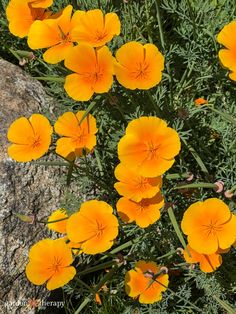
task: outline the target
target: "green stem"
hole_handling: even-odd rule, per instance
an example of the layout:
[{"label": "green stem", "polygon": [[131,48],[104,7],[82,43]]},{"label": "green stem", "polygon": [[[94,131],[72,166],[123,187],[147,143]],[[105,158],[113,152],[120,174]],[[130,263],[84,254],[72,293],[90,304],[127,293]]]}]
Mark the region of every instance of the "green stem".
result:
[{"label": "green stem", "polygon": [[236,189],[236,185],[235,185],[228,191],[231,193],[233,193]]},{"label": "green stem", "polygon": [[202,310],[196,306],[191,302],[180,296],[179,295],[179,294],[175,292],[167,286],[163,284],[157,280],[155,279],[156,282],[165,288],[176,296],[181,300],[190,305],[197,311],[200,313],[202,313]]},{"label": "green stem", "polygon": [[62,218],[57,220],[49,221],[50,222],[46,221],[38,220],[35,222],[40,223],[47,224],[54,223],[66,220],[69,218],[67,216],[66,218]]},{"label": "green stem", "polygon": [[207,188],[216,189],[217,186],[213,183],[197,182],[195,183],[194,183],[183,185],[177,186],[173,188],[173,190],[180,189],[197,188]]},{"label": "green stem", "polygon": [[[130,240],[127,242],[117,247],[111,251],[110,250],[109,255],[118,253],[119,252],[139,242],[143,237],[144,236],[139,236],[141,237],[138,237],[134,239]],[[100,260],[106,259],[109,256],[104,255]]]},{"label": "green stem", "polygon": [[149,16],[148,7],[147,0],[145,0],[145,6],[146,22],[146,27],[148,35],[148,39],[150,43],[154,43],[153,42],[151,35],[151,30],[149,24],[149,20],[150,20]]},{"label": "green stem", "polygon": [[159,5],[159,1],[157,0],[155,0],[156,11],[158,24],[159,30],[160,39],[163,51],[165,51],[165,44],[163,31],[161,18]]},{"label": "green stem", "polygon": [[202,171],[204,173],[208,175],[209,175],[209,173],[205,165],[200,157],[194,148],[189,144],[188,144],[184,138],[181,138],[182,141],[189,150],[192,155],[198,164]]},{"label": "green stem", "polygon": [[[156,11],[158,24],[159,30],[160,39],[162,48],[165,55],[166,46],[165,48],[165,45],[164,34],[163,30],[161,17],[160,10],[159,0],[155,0]],[[166,64],[167,72],[169,77],[170,91],[170,102],[172,109],[173,107],[173,94],[172,77],[171,72],[168,61]]]},{"label": "green stem", "polygon": [[185,179],[189,177],[190,175],[189,173],[185,173],[181,174],[176,173],[174,174],[168,174],[164,177],[168,180],[181,179]]},{"label": "green stem", "polygon": [[75,279],[77,283],[80,283],[78,284],[85,286],[83,287],[87,287],[85,288],[90,291],[92,293],[93,293],[93,289],[79,278],[76,277]]},{"label": "green stem", "polygon": [[86,297],[82,303],[77,310],[76,310],[74,314],[79,314],[87,304],[91,301],[90,297]]},{"label": "green stem", "polygon": [[72,162],[71,160],[69,167],[67,177],[67,186],[69,186],[71,181],[73,170],[75,162],[75,158]]},{"label": "green stem", "polygon": [[90,296],[85,298],[85,299],[79,307],[74,313],[75,314],[79,314],[91,300],[92,296],[98,292],[101,288],[114,274],[120,266],[114,266],[100,281],[96,286],[93,292]]},{"label": "green stem", "polygon": [[99,171],[101,176],[103,176],[104,173],[103,172],[102,164],[100,158],[98,151],[95,149],[94,152],[95,156],[98,166]]},{"label": "green stem", "polygon": [[156,258],[155,260],[160,260],[167,257],[170,257],[176,254],[176,250],[173,251],[172,249],[171,251],[161,256]]},{"label": "green stem", "polygon": [[225,120],[228,122],[233,123],[235,126],[236,124],[236,120],[232,117],[231,116],[231,115],[225,112],[222,112],[214,108],[212,108],[214,107],[208,104],[207,106],[206,104],[206,108],[208,108],[214,112],[218,114]]},{"label": "green stem", "polygon": [[43,77],[32,77],[35,79],[45,81],[50,81],[64,83],[65,81],[65,79],[63,78],[51,76],[47,76]]},{"label": "green stem", "polygon": [[110,267],[116,263],[114,261],[110,261],[108,262],[107,262],[91,267],[90,268],[85,270],[78,273],[79,276],[85,275],[99,270],[104,269],[108,267]]},{"label": "green stem", "polygon": [[169,207],[167,210],[169,217],[174,229],[176,234],[179,239],[179,240],[190,257],[191,257],[191,256],[187,248],[187,246],[183,236],[176,219],[173,211],[172,207]]}]

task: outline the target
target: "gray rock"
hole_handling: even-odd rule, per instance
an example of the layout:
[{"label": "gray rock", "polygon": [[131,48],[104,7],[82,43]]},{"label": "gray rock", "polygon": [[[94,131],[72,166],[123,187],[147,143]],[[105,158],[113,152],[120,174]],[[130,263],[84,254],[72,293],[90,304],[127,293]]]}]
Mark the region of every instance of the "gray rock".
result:
[{"label": "gray rock", "polygon": [[34,113],[50,112],[54,105],[52,100],[47,97],[40,83],[31,78],[18,67],[0,59],[0,174],[0,249],[1,253],[0,258],[0,313],[34,313],[27,302],[31,299],[45,299],[48,293],[43,286],[35,286],[28,281],[25,275],[25,266],[27,263],[29,247],[41,239],[51,235],[44,224],[29,224],[18,219],[13,213],[15,212],[26,215],[34,215],[39,220],[44,219],[45,221],[52,211],[58,208],[65,191],[65,186],[59,181],[63,173],[61,168],[53,167],[40,166],[30,163],[18,163],[13,161],[7,156],[6,149],[8,145],[6,135],[9,125],[17,118],[24,116],[28,117]]}]

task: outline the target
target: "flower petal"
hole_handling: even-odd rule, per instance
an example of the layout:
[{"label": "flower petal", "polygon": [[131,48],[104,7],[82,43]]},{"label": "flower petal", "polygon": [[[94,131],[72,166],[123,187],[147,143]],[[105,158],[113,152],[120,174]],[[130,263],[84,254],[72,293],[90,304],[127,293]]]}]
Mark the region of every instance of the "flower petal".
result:
[{"label": "flower petal", "polygon": [[71,74],[66,77],[65,85],[64,86],[65,90],[69,96],[75,100],[80,101],[87,101],[91,98],[94,93],[94,90],[92,86],[85,81],[82,75],[76,74]]}]

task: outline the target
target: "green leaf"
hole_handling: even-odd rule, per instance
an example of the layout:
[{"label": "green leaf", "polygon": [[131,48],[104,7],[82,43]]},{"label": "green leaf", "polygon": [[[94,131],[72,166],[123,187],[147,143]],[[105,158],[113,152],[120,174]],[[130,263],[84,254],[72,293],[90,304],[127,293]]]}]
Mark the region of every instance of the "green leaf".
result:
[{"label": "green leaf", "polygon": [[214,112],[220,115],[224,120],[233,124],[236,125],[236,120],[229,114],[225,112],[222,112],[216,109],[211,106],[208,105],[207,108],[208,108]]},{"label": "green leaf", "polygon": [[236,309],[234,309],[227,303],[216,296],[213,296],[213,297],[219,304],[223,308],[228,312],[226,313],[232,314],[236,314]]},{"label": "green leaf", "polygon": [[202,160],[194,148],[189,144],[188,144],[184,138],[181,138],[183,142],[187,147],[195,159],[201,169],[203,173],[208,174],[210,173],[208,171]]},{"label": "green leaf", "polygon": [[191,175],[188,173],[184,173],[182,174],[176,173],[172,174],[168,174],[164,177],[168,180],[172,180],[181,179],[185,179],[189,177]]},{"label": "green leaf", "polygon": [[[95,100],[93,101],[92,101],[86,110],[81,119],[79,123],[80,125],[86,117],[87,117],[90,112],[94,107],[97,103]],[[96,100],[99,100],[101,97],[102,96],[97,96]]]},{"label": "green leaf", "polygon": [[197,183],[193,183],[184,185],[180,185],[173,188],[173,190],[191,188],[208,188],[215,189],[216,187],[216,185],[212,183],[198,182]]},{"label": "green leaf", "polygon": [[35,79],[45,81],[52,81],[56,82],[63,83],[65,82],[65,78],[62,78],[54,76],[46,76],[44,77],[32,77]]},{"label": "green leaf", "polygon": [[179,240],[186,251],[190,257],[191,257],[191,256],[187,248],[187,246],[183,236],[176,219],[173,211],[172,207],[169,207],[167,210],[168,214],[175,231],[177,236],[179,239]]},{"label": "green leaf", "polygon": [[13,215],[14,215],[22,221],[24,222],[31,223],[32,223],[34,219],[33,216],[29,216],[21,214],[14,212],[13,211]]}]

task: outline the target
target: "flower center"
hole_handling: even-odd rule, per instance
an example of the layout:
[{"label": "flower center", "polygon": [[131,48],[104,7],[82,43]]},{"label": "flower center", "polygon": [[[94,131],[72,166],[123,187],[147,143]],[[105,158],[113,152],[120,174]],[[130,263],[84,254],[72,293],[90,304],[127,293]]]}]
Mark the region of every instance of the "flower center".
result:
[{"label": "flower center", "polygon": [[95,34],[95,41],[99,42],[100,41],[104,39],[107,35],[107,32],[105,30],[101,31],[102,30],[97,30]]},{"label": "flower center", "polygon": [[96,237],[101,237],[103,234],[105,227],[102,223],[96,220]]},{"label": "flower center", "polygon": [[148,145],[148,150],[147,148],[148,154],[148,155],[147,159],[150,160],[155,159],[157,157],[157,153],[160,146],[160,145],[155,144],[157,145],[155,145],[151,142],[149,142]]},{"label": "flower center", "polygon": [[40,136],[36,136],[34,137],[30,137],[28,138],[29,142],[31,142],[30,146],[34,149],[39,147],[41,145],[41,141]]},{"label": "flower center", "polygon": [[218,225],[217,226],[217,222],[214,222],[211,220],[210,224],[206,225],[204,225],[204,229],[207,233],[208,236],[213,235],[214,235],[222,229],[222,226]]},{"label": "flower center", "polygon": [[132,73],[134,78],[137,79],[142,79],[140,80],[147,79],[149,72],[148,70],[149,66],[145,61],[144,62],[137,64],[137,70]]},{"label": "flower center", "polygon": [[56,256],[54,256],[54,259],[50,267],[48,267],[48,269],[52,270],[56,273],[57,271],[58,273],[61,267],[62,267],[61,262],[61,258],[60,258]]},{"label": "flower center", "polygon": [[85,140],[85,136],[84,133],[82,133],[78,135],[75,135],[72,139],[73,144],[77,145],[75,146],[80,146],[84,141]]},{"label": "flower center", "polygon": [[139,180],[136,185],[138,189],[145,190],[147,187],[148,183],[148,179],[146,178],[141,177],[140,179],[139,177]]}]

